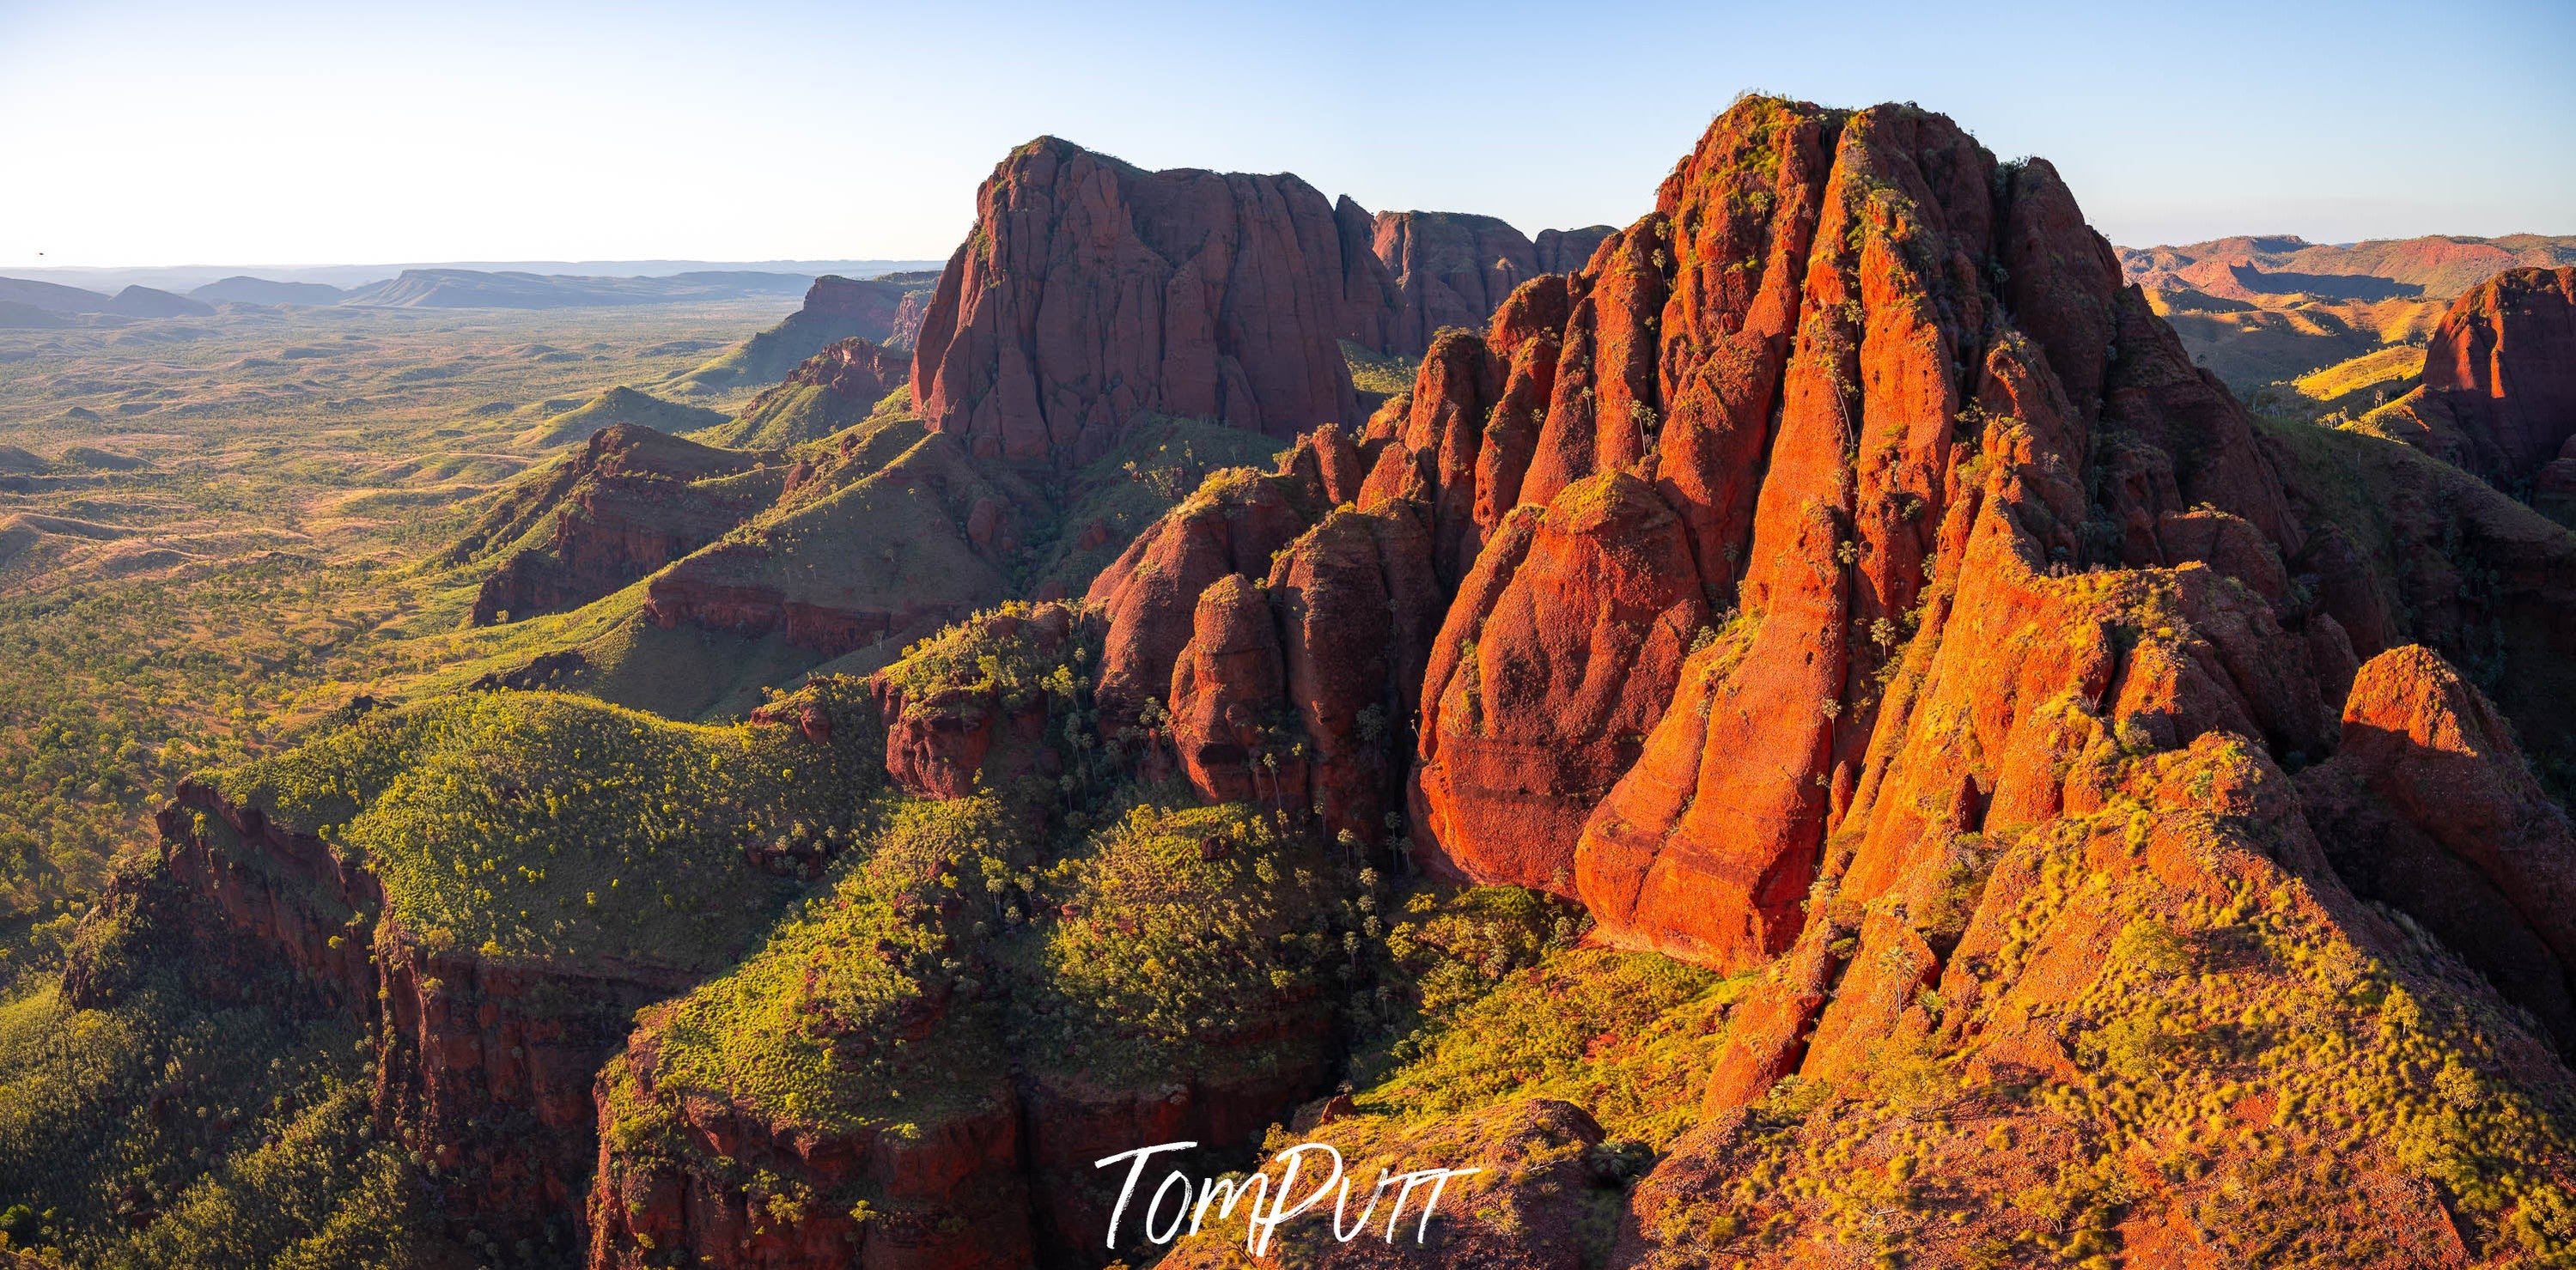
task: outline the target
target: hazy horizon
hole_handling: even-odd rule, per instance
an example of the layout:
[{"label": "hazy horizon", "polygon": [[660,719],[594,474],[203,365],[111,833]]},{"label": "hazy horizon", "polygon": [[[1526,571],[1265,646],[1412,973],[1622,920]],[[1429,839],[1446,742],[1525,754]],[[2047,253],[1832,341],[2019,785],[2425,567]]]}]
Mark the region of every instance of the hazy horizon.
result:
[{"label": "hazy horizon", "polygon": [[[2002,157],[2041,154],[2062,169],[2093,223],[2115,242],[2139,247],[2259,232],[2337,243],[2420,234],[2576,233],[2576,131],[2535,126],[2576,108],[2560,59],[2576,44],[2576,11],[2532,0],[2456,6],[2435,23],[2397,4],[2353,4],[2326,25],[2233,5],[2181,5],[2144,17],[2006,5],[1972,20],[1896,5],[1837,12],[1833,22],[1751,5],[1596,4],[1573,29],[1561,9],[1534,5],[1262,8],[1214,13],[1138,4],[1106,17],[1013,3],[941,8],[795,5],[716,17],[663,6],[491,5],[386,13],[276,2],[225,15],[151,2],[73,6],[0,0],[0,118],[12,120],[12,168],[36,197],[0,209],[0,269],[300,268],[275,262],[943,259],[967,231],[975,187],[1010,147],[1048,133],[1149,166],[1289,173],[1378,211],[1422,208],[1494,214],[1524,231],[1633,221],[1712,115],[1748,88],[1846,106],[1910,99],[1954,117]],[[2374,72],[2402,91],[2425,82],[2417,67],[2474,67],[2479,116],[2437,106],[2355,109],[2337,97]]]}]

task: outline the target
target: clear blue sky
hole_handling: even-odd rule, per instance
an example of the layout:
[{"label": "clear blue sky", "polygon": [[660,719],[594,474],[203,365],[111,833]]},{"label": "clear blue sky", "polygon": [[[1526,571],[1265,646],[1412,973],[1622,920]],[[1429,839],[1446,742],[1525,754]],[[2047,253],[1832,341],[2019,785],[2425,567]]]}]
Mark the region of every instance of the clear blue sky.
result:
[{"label": "clear blue sky", "polygon": [[1295,172],[1373,209],[1416,207],[1496,213],[1524,229],[1632,220],[1713,114],[1748,87],[1843,105],[1907,99],[1952,115],[2001,155],[2042,154],[2062,167],[2094,223],[2124,245],[2276,231],[2327,241],[2431,233],[2576,232],[2576,2],[2127,5],[1490,3],[1211,5],[971,4],[706,6],[511,4],[0,4],[0,266],[673,257],[727,259],[945,256],[970,224],[973,188],[1009,146],[1047,132],[1147,165]]}]

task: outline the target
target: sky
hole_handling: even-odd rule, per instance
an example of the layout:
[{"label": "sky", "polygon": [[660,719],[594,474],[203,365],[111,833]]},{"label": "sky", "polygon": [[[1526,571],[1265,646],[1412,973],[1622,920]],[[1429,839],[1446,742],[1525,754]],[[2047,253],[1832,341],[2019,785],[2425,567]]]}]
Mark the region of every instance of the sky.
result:
[{"label": "sky", "polygon": [[2124,246],[2276,232],[2330,242],[2421,234],[2576,233],[2576,1],[2302,4],[1633,3],[1083,4],[968,3],[715,5],[155,3],[0,3],[0,268],[506,260],[944,258],[971,227],[974,189],[1012,145],[1050,133],[1146,166],[1290,172],[1372,208],[1493,213],[1525,230],[1633,220],[1713,116],[1746,89],[1839,105],[1908,100],[1951,115],[2002,158],[2039,154],[2057,163],[2097,228]]}]

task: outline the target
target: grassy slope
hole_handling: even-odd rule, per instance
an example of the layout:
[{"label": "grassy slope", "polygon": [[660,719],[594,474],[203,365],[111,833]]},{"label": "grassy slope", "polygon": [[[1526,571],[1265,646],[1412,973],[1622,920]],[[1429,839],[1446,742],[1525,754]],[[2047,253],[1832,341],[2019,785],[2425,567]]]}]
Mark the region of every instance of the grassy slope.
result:
[{"label": "grassy slope", "polygon": [[788,728],[681,724],[581,697],[531,691],[453,696],[365,716],[280,756],[206,778],[224,792],[369,862],[386,891],[387,913],[430,946],[478,949],[487,957],[530,959],[607,957],[701,971],[722,965],[775,914],[797,885],[744,866],[745,848],[845,832],[852,797],[879,781],[881,757],[864,727],[820,750]]},{"label": "grassy slope", "polygon": [[676,395],[693,397],[759,390],[780,381],[805,360],[840,338],[876,335],[850,318],[809,314],[800,310],[721,354],[675,374],[655,386]]},{"label": "grassy slope", "polygon": [[[454,539],[486,496],[531,465],[513,439],[538,419],[580,402],[609,381],[648,382],[703,360],[706,347],[775,320],[782,302],[537,312],[320,309],[139,322],[112,329],[0,333],[0,442],[49,461],[42,472],[0,474],[0,522],[90,526],[78,532],[0,530],[0,541],[27,540],[0,572],[0,821],[0,937],[17,946],[25,922],[70,910],[101,883],[110,856],[150,844],[149,815],[172,780],[194,768],[267,753],[369,682],[418,678],[465,651],[448,647],[473,593],[400,567]],[[140,460],[114,469],[51,462],[83,448]]]},{"label": "grassy slope", "polygon": [[2423,348],[2399,343],[2327,367],[2292,381],[2290,386],[2310,404],[2318,417],[2335,414],[2355,417],[2402,396],[2414,386],[2422,373],[2425,354]]},{"label": "grassy slope", "polygon": [[2315,301],[2290,296],[2278,307],[2260,307],[2189,293],[2150,292],[2151,307],[2172,325],[2196,364],[2211,370],[2242,395],[2269,385],[2294,379],[2393,345],[2422,341],[2446,307],[2441,301]]},{"label": "grassy slope", "polygon": [[577,407],[545,418],[518,439],[521,446],[531,449],[547,449],[583,441],[600,428],[621,422],[675,435],[716,426],[726,421],[722,411],[666,401],[621,385],[605,391]]},{"label": "grassy slope", "polygon": [[284,1020],[258,1009],[209,1007],[166,983],[133,993],[107,1009],[71,1010],[49,984],[0,995],[0,1226],[12,1248],[57,1249],[74,1264],[142,1270],[208,1270],[255,1265],[292,1268],[473,1265],[446,1242],[406,1156],[374,1140],[368,1127],[369,1048],[356,1029],[342,1022]]},{"label": "grassy slope", "polygon": [[909,387],[899,387],[872,405],[844,400],[826,386],[807,384],[779,390],[776,396],[765,395],[736,418],[697,433],[693,439],[709,445],[741,449],[783,449],[806,442],[817,441],[849,427],[897,417],[915,418]]},{"label": "grassy slope", "polygon": [[1355,386],[1359,392],[1391,397],[1404,393],[1412,387],[1419,360],[1403,358],[1380,353],[1348,340],[1342,340],[1340,346]]}]

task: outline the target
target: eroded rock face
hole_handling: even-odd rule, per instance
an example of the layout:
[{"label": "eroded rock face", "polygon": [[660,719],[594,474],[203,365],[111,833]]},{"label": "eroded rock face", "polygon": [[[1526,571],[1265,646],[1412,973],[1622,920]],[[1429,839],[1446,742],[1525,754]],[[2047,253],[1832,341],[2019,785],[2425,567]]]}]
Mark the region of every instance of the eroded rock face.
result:
[{"label": "eroded rock face", "polygon": [[637,966],[531,968],[496,964],[467,951],[428,951],[396,922],[384,921],[375,930],[374,949],[384,988],[374,1105],[379,1131],[407,1144],[452,1181],[450,1204],[494,1226],[493,1234],[513,1242],[526,1237],[544,1246],[578,1248],[585,1237],[579,1219],[597,1149],[592,1077],[625,1036],[636,1010],[686,987],[695,977]]},{"label": "eroded rock face", "polygon": [[[542,541],[509,555],[481,585],[470,616],[479,625],[575,608],[609,594],[712,542],[759,511],[776,495],[785,470],[781,456],[770,452],[720,450],[637,426],[620,424],[602,429],[542,481],[521,486],[450,552],[461,561],[486,548],[503,546],[536,528]],[[712,482],[776,468],[774,478]]]},{"label": "eroded rock face", "polygon": [[1173,667],[1190,638],[1199,597],[1210,585],[1227,576],[1266,577],[1274,555],[1306,531],[1325,510],[1357,493],[1352,481],[1360,456],[1338,429],[1325,429],[1302,440],[1282,461],[1276,474],[1240,469],[1214,474],[1191,496],[1150,527],[1092,582],[1085,603],[1107,622],[1106,646],[1097,693],[1104,719],[1131,726],[1147,713],[1149,702],[1168,706]]},{"label": "eroded rock face", "polygon": [[[983,785],[1056,774],[1062,765],[1049,746],[1049,725],[1063,698],[1043,685],[1046,668],[1083,661],[1076,649],[1090,632],[1086,616],[1072,605],[1054,602],[982,613],[870,677],[869,688],[886,727],[886,764],[889,775],[907,790],[933,798],[961,798]],[[1008,682],[997,682],[981,663],[989,657]]]},{"label": "eroded rock face", "polygon": [[800,312],[814,319],[845,320],[861,332],[859,338],[903,347],[909,343],[904,325],[908,312],[918,308],[916,297],[921,279],[915,275],[889,275],[883,278],[856,280],[836,275],[818,276],[810,287]]},{"label": "eroded rock face", "polygon": [[1510,883],[1573,895],[1575,845],[1590,811],[1637,758],[1648,730],[1664,712],[1688,654],[1710,619],[1681,524],[1648,484],[1612,471],[1568,485],[1545,509],[1524,506],[1507,516],[1448,611],[1425,678],[1416,825],[1427,863],[1482,883]]},{"label": "eroded rock face", "polygon": [[1218,420],[1287,439],[1329,422],[1356,429],[1363,417],[1338,340],[1405,357],[1421,356],[1444,327],[1479,327],[1522,281],[1582,266],[1609,228],[1545,231],[1536,243],[1494,217],[1435,212],[1370,213],[1346,197],[1333,204],[1295,176],[1144,171],[1053,137],[1015,149],[979,190],[977,229],[951,260],[920,322],[911,387],[925,419],[983,456],[1028,465],[1076,466],[1104,454],[1130,420],[1143,412]]},{"label": "eroded rock face", "polygon": [[1382,338],[1371,342],[1386,352],[1415,357],[1428,350],[1435,335],[1445,327],[1479,328],[1516,287],[1541,273],[1563,271],[1541,268],[1532,242],[1500,219],[1464,213],[1418,212],[1381,212],[1374,218],[1372,252],[1391,276],[1392,308]]},{"label": "eroded rock face", "polygon": [[597,1147],[590,1080],[627,1030],[635,1009],[687,985],[687,979],[644,965],[506,966],[465,950],[430,951],[397,921],[383,917],[384,897],[373,873],[340,859],[328,845],[196,784],[183,784],[160,817],[168,890],[152,896],[167,907],[155,920],[185,942],[201,989],[217,998],[347,1011],[378,1038],[373,1106],[378,1132],[405,1145],[441,1170],[449,1212],[509,1244],[522,1239],[569,1257],[584,1244],[580,1201]]},{"label": "eroded rock face", "polygon": [[1386,837],[1386,815],[1398,805],[1407,705],[1420,694],[1418,671],[1432,644],[1440,597],[1428,566],[1429,542],[1417,506],[1400,502],[1367,509],[1340,507],[1275,555],[1265,587],[1238,573],[1223,576],[1201,591],[1189,641],[1171,671],[1170,729],[1183,774],[1210,801],[1243,801],[1316,817],[1326,836],[1376,844]]},{"label": "eroded rock face", "polygon": [[2493,277],[2455,299],[2428,341],[2422,386],[2372,419],[2433,453],[2507,488],[2538,487],[2531,492],[2559,497],[2576,484],[2576,457],[2565,452],[2576,433],[2576,267],[2511,269]]},{"label": "eroded rock face", "polygon": [[1254,802],[1275,808],[1285,803],[1282,793],[1305,787],[1304,761],[1290,737],[1284,712],[1285,677],[1277,631],[1261,588],[1244,576],[1230,573],[1209,584],[1196,601],[1191,636],[1174,665],[1171,689],[1172,729],[1183,773],[1209,802]]},{"label": "eroded rock face", "polygon": [[2410,645],[2382,653],[2360,668],[2343,712],[2341,746],[2334,760],[2302,772],[2298,786],[2339,874],[2364,896],[2381,900],[2407,913],[2539,1018],[2562,1049],[2576,1049],[2576,875],[2576,835],[2530,774],[2504,720],[2481,693],[2431,650]]},{"label": "eroded rock face", "polygon": [[[614,1135],[656,1096],[662,1042],[657,1018],[646,1023],[598,1077],[602,1143],[587,1205],[593,1233],[587,1263],[594,1270],[644,1270],[681,1251],[697,1265],[775,1270],[1003,1270],[1032,1264],[1028,1191],[1018,1167],[1023,1134],[1016,1100],[1008,1083],[952,1091],[923,1123],[828,1136],[769,1122],[750,1108],[715,1097],[676,1098],[677,1115],[652,1127],[676,1142],[618,1144]],[[910,1021],[915,1038],[957,1024],[940,1004]]]},{"label": "eroded rock face", "polygon": [[1149,173],[1053,138],[1041,138],[1013,152],[978,191],[977,230],[951,260],[923,321],[911,380],[915,399],[932,428],[955,436],[976,454],[1026,464],[1078,464],[1103,455],[1129,420],[1142,411],[1217,420],[1285,438],[1324,423],[1359,424],[1359,406],[1336,338],[1344,331],[1347,279],[1380,269],[1373,257],[1347,258],[1331,204],[1295,176],[1223,175],[1193,170]]},{"label": "eroded rock face", "polygon": [[[2347,624],[2294,597],[2287,561],[2308,555],[2307,533],[2250,418],[2153,317],[2045,162],[2003,167],[1947,119],[1899,107],[1847,113],[1755,99],[1723,116],[1660,191],[1657,213],[1602,241],[1581,273],[1524,283],[1479,334],[1452,331],[1433,341],[1411,392],[1381,408],[1362,432],[1362,508],[1407,502],[1428,522],[1431,576],[1459,594],[1426,665],[1414,819],[1439,859],[1466,875],[1546,885],[1566,872],[1609,938],[1737,968],[1775,957],[1797,936],[1827,834],[1887,814],[1886,847],[1946,809],[1896,816],[1876,808],[1890,771],[1906,806],[1992,797],[1992,754],[1943,763],[1899,662],[1938,660],[1956,607],[1967,604],[1953,709],[1983,710],[2000,741],[2026,707],[1998,707],[1982,660],[2057,600],[2014,588],[2081,569],[2207,567],[2170,581],[2207,624],[2174,691],[2217,676],[2237,696],[2172,742],[2221,725],[2312,758],[2333,748],[2332,714],[2317,685],[2349,672]],[[1175,564],[1164,616],[1113,635],[1150,685],[1181,635],[1177,613],[1223,573],[1261,576],[1251,563],[1175,549],[1195,538],[1178,517],[1147,538]],[[1558,501],[1607,493],[1621,513],[1534,548]],[[2035,669],[2034,701],[2063,690],[2064,673]],[[1903,873],[1873,851],[1868,870]]]}]

